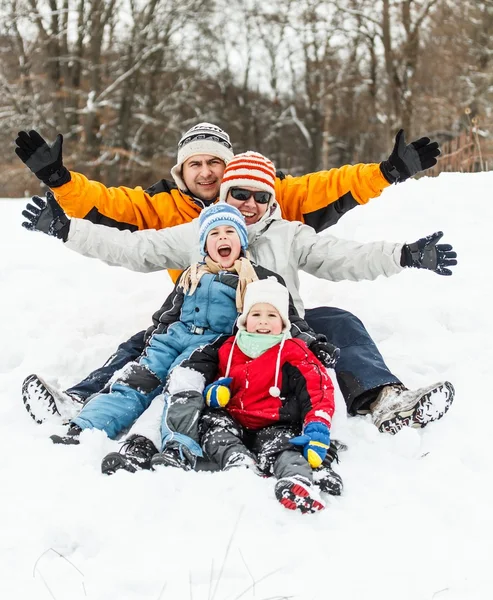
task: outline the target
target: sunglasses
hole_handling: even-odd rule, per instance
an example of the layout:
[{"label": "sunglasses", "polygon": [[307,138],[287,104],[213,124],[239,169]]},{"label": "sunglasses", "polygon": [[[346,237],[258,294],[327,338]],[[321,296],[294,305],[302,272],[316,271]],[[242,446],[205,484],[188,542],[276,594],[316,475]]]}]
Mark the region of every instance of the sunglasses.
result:
[{"label": "sunglasses", "polygon": [[240,201],[247,201],[253,196],[254,200],[259,204],[267,204],[270,200],[272,196],[272,193],[264,191],[253,191],[241,188],[231,188],[229,191],[233,199]]}]

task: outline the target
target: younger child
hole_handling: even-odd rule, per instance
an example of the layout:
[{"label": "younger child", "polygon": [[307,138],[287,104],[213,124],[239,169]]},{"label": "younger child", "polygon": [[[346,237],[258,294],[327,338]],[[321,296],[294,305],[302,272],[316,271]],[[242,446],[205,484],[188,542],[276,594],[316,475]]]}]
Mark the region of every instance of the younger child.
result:
[{"label": "younger child", "polygon": [[[327,371],[302,340],[289,337],[290,325],[288,313],[289,296],[286,288],[272,278],[252,282],[247,286],[242,313],[237,322],[238,334],[228,339],[218,350],[215,365],[210,353],[198,368],[205,373],[206,363],[222,377],[205,389],[206,404],[220,409],[206,411],[201,420],[202,444],[204,452],[224,470],[239,465],[254,466],[256,461],[261,472],[276,476],[275,496],[286,508],[307,513],[324,509],[324,503],[313,484],[313,469],[321,467],[330,444],[330,428],[334,407],[333,385]],[[197,352],[193,359],[200,360]]]}]

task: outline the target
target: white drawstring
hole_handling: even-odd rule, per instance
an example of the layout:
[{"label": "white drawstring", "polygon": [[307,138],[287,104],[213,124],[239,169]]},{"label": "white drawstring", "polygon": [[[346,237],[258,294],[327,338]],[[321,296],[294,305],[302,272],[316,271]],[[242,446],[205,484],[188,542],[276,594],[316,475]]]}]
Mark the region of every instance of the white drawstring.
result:
[{"label": "white drawstring", "polygon": [[225,375],[225,377],[228,377],[232,361],[233,354],[234,348],[236,344],[236,340],[240,332],[239,329],[236,335],[235,335],[228,359],[227,367]]},{"label": "white drawstring", "polygon": [[281,354],[286,338],[286,332],[285,332],[281,341],[277,357],[276,364],[275,381],[273,386],[269,388],[269,394],[273,397],[280,397],[281,391],[278,386],[278,380],[280,368],[280,364]]}]

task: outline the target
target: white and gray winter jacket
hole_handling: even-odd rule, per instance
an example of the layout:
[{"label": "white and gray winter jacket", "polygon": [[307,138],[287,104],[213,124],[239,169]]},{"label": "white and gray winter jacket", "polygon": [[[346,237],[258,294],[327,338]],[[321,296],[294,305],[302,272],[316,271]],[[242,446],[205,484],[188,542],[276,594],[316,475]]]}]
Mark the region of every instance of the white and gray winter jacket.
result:
[{"label": "white and gray winter jacket", "polygon": [[[305,313],[299,292],[299,270],[330,281],[350,280],[354,281],[375,279],[380,275],[391,276],[403,270],[400,261],[403,244],[384,242],[362,243],[340,239],[330,235],[318,235],[312,227],[298,222],[293,222],[282,219],[279,207],[275,202],[257,223],[248,226],[249,248],[251,259],[256,263],[277,273],[283,277],[301,317]],[[191,264],[201,260],[198,245],[198,218],[191,222],[162,230],[122,231],[74,218],[71,222],[69,234],[66,246],[85,256],[99,259],[112,266],[122,266],[135,271],[148,272],[166,269],[185,269]]]}]

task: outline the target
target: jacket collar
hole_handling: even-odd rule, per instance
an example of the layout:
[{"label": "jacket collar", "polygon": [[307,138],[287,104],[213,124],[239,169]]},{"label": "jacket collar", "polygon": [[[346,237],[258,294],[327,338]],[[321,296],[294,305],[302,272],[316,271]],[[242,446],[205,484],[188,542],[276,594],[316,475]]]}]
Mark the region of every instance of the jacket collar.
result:
[{"label": "jacket collar", "polygon": [[249,244],[253,243],[256,240],[267,230],[274,221],[282,219],[281,211],[278,203],[275,201],[269,205],[265,214],[254,224],[247,226]]}]

